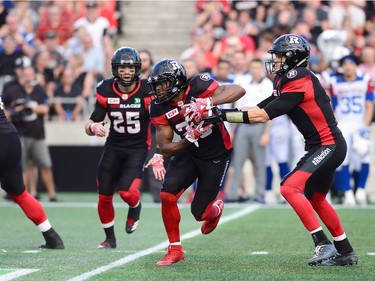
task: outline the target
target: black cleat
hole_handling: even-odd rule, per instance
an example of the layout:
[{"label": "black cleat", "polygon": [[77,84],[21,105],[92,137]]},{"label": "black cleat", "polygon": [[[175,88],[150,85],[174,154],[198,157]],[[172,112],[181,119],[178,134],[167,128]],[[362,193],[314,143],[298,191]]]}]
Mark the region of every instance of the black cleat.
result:
[{"label": "black cleat", "polygon": [[333,244],[326,244],[324,245],[320,245],[316,246],[313,256],[308,262],[308,265],[312,266],[315,265],[319,265],[322,261],[327,260],[333,257],[337,254],[337,251]]},{"label": "black cleat", "polygon": [[139,224],[139,221],[141,209],[141,202],[139,202],[138,206],[134,208],[129,208],[126,222],[125,229],[128,234],[133,233],[137,228]]},{"label": "black cleat", "polygon": [[43,244],[39,246],[39,248],[48,249],[63,249],[65,248],[64,244],[62,240],[56,231],[52,228],[47,231],[42,233],[44,237],[46,242]]},{"label": "black cleat", "polygon": [[338,253],[333,257],[327,260],[324,261],[319,265],[324,266],[341,266],[354,265],[358,264],[358,258],[355,252],[353,251],[350,252],[345,254],[340,254]]},{"label": "black cleat", "polygon": [[115,248],[117,247],[116,240],[115,238],[106,238],[105,241],[102,242],[98,247],[98,249],[106,249]]}]

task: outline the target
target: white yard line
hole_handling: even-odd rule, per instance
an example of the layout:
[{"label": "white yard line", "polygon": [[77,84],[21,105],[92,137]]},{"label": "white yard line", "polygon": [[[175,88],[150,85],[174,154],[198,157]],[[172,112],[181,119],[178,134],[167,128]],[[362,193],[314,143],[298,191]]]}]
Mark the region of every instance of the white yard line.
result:
[{"label": "white yard line", "polygon": [[[6,281],[15,279],[28,274],[39,271],[39,269],[18,269],[17,271],[5,274],[0,276],[0,281]],[[15,270],[14,268],[13,270]]]},{"label": "white yard line", "polygon": [[[72,278],[67,281],[79,281],[86,280],[96,275],[103,273],[112,269],[116,267],[122,266],[133,261],[137,259],[151,254],[164,249],[168,246],[168,241],[164,241],[164,242],[152,247],[122,258],[107,265],[99,267],[94,270],[84,273],[78,276]],[[223,224],[230,221],[237,219],[250,213],[260,208],[260,205],[256,204],[257,205],[250,205],[243,209],[230,215],[225,216],[220,219],[219,225]],[[186,240],[194,237],[202,233],[201,232],[200,229],[196,229],[181,236],[181,241]]]}]

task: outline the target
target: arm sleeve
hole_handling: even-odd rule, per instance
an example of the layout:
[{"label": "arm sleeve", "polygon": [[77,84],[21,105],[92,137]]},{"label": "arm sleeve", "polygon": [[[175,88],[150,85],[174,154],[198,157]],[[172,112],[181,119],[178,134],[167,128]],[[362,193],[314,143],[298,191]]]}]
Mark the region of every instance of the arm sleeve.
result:
[{"label": "arm sleeve", "polygon": [[262,109],[263,108],[268,104],[274,100],[275,100],[275,96],[271,95],[271,96],[265,99],[259,103],[258,102],[257,106]]},{"label": "arm sleeve", "polygon": [[273,119],[279,116],[286,114],[303,101],[304,97],[304,93],[300,92],[295,92],[291,93],[284,93],[279,97],[265,106],[264,109],[270,118],[271,119]]},{"label": "arm sleeve", "polygon": [[102,107],[98,101],[97,101],[95,105],[95,108],[93,112],[90,117],[91,120],[95,122],[99,122],[104,120],[105,117],[107,112],[105,108]]}]

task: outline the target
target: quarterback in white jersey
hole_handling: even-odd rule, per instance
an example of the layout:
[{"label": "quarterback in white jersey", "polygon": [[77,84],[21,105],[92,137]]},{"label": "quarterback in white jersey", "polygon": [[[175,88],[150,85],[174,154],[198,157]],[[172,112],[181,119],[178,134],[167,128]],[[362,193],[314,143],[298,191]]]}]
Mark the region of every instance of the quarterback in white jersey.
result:
[{"label": "quarterback in white jersey", "polygon": [[[371,158],[370,132],[370,127],[374,110],[374,96],[372,83],[368,75],[364,75],[358,74],[357,70],[358,60],[354,57],[350,55],[342,58],[340,61],[343,73],[332,77],[330,83],[330,88],[332,105],[336,115],[338,126],[341,130],[347,143],[348,151],[345,160],[339,168],[336,176],[335,187],[338,191],[345,192],[344,204],[351,207],[357,203],[361,205],[367,204],[366,194],[364,189],[369,172],[369,165]],[[354,180],[357,185],[355,197],[350,182],[350,174],[352,170],[354,175]],[[357,167],[352,167],[355,163]]]}]

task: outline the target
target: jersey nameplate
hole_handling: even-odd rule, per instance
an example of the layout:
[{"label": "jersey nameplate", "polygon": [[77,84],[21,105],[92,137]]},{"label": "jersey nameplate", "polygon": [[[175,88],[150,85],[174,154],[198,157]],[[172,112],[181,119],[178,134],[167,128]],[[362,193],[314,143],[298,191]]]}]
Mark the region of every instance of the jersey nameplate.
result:
[{"label": "jersey nameplate", "polygon": [[177,108],[174,109],[166,113],[167,120],[168,119],[170,119],[175,116],[179,114],[179,112]]}]

